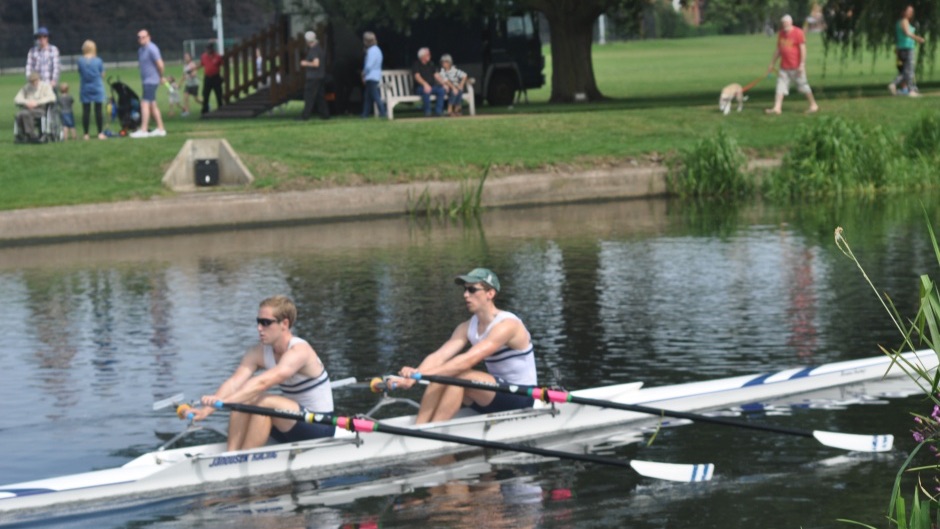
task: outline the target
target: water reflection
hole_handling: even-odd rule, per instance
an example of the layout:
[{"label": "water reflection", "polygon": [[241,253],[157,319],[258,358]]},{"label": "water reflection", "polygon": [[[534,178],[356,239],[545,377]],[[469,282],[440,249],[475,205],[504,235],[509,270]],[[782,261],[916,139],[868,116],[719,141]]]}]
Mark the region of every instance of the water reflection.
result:
[{"label": "water reflection", "polygon": [[[898,199],[778,208],[763,204],[729,207],[654,200],[486,212],[478,225],[399,219],[129,240],[110,240],[0,249],[0,330],[8,345],[0,353],[6,365],[0,399],[18,404],[0,418],[0,452],[17,455],[0,465],[3,483],[118,465],[159,443],[152,433],[180,428],[173,417],[149,410],[153,400],[182,391],[193,397],[212,389],[257,339],[253,318],[259,300],[276,293],[290,295],[299,307],[297,334],[310,340],[333,376],[365,379],[414,363],[438,346],[467,314],[453,275],[482,264],[499,272],[505,286],[500,304],[524,318],[537,348],[540,380],[578,388],[639,379],[652,386],[873,355],[877,344],[896,344],[895,331],[852,265],[832,246],[832,228],[841,225],[879,288],[889,292],[903,314],[914,314],[919,273],[937,273],[918,200]],[[255,489],[135,512],[126,522],[103,522],[101,526],[208,527],[335,527],[382,522],[383,527],[423,525],[573,527],[583,523],[606,526],[623,518],[636,527],[688,526],[729,527],[728,512],[759,518],[760,511],[745,504],[769,505],[741,484],[707,494],[708,503],[681,500],[689,490],[675,492],[674,505],[643,507],[642,494],[627,494],[636,483],[611,470],[557,463],[496,465],[469,477],[415,485],[415,490],[325,504],[296,504],[275,513]],[[698,460],[704,452],[731,475],[783,473],[785,504],[812,503],[818,492],[811,469],[798,479],[779,462],[797,465],[832,456],[800,445],[760,437],[734,436],[697,426],[663,434],[651,448],[616,448],[616,455],[667,461]],[[818,410],[785,418],[837,430],[907,432],[907,419],[899,408],[867,406],[865,412]],[[780,518],[782,526],[811,526],[847,513],[814,505]],[[839,472],[826,484],[894,475],[891,462]],[[347,413],[365,412],[375,401],[371,394],[346,389],[337,394],[337,409]],[[851,508],[875,514],[882,499],[875,491],[845,500]],[[312,490],[294,483],[284,494],[292,499]],[[939,213],[934,207],[927,213],[936,223]],[[230,514],[208,517],[225,506]],[[372,482],[395,476],[370,476]]]}]

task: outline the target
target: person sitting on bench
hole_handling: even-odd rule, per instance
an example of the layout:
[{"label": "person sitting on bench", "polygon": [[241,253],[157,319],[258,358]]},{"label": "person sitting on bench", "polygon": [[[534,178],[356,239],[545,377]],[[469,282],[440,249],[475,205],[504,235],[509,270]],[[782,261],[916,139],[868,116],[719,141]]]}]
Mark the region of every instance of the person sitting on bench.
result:
[{"label": "person sitting on bench", "polygon": [[431,54],[429,49],[425,47],[419,50],[417,55],[418,59],[414,64],[412,68],[412,72],[415,82],[415,93],[422,97],[423,105],[423,109],[425,116],[431,116],[430,103],[430,98],[432,95],[436,97],[435,116],[442,116],[443,108],[446,92],[437,68],[431,59]]}]

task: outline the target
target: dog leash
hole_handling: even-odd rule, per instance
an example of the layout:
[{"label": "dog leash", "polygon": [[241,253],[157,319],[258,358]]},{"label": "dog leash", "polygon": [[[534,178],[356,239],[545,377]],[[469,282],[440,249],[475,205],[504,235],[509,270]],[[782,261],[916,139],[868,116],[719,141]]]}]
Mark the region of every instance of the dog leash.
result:
[{"label": "dog leash", "polygon": [[758,77],[746,85],[742,89],[742,94],[748,91],[761,82],[765,78],[769,76],[773,73],[775,73],[778,71],[774,68],[773,72],[769,72],[766,74]]}]

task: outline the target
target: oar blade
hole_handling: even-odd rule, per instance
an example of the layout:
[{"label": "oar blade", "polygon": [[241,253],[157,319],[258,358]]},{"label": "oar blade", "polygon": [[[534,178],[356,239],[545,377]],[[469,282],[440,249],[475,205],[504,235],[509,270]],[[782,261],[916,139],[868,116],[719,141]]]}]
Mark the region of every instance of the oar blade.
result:
[{"label": "oar blade", "polygon": [[155,411],[183,402],[185,397],[184,393],[179,393],[177,394],[153,403],[153,410]]},{"label": "oar blade", "polygon": [[870,452],[883,452],[890,451],[893,446],[893,435],[888,434],[878,435],[849,434],[836,432],[820,431],[813,431],[813,437],[818,441],[824,445],[849,451]]},{"label": "oar blade", "polygon": [[711,480],[714,472],[714,465],[710,463],[700,464],[679,464],[655,462],[640,460],[631,460],[630,465],[637,473],[643,476],[657,479],[682,482],[698,482]]}]

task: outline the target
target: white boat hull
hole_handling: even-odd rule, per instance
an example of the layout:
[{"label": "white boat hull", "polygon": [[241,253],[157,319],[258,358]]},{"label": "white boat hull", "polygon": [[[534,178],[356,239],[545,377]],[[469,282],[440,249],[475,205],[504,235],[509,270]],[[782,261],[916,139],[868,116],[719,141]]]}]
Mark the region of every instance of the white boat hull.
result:
[{"label": "white boat hull", "polygon": [[[366,466],[385,465],[399,461],[473,449],[467,446],[375,432],[359,436],[339,430],[336,438],[269,446],[247,451],[225,452],[225,444],[213,444],[147,453],[118,468],[0,486],[0,524],[48,514],[46,510],[54,507],[66,511],[82,508],[83,503],[109,500],[109,507],[149,502],[248,483],[282,482],[292,479],[312,479],[347,473]],[[575,391],[578,396],[663,408],[674,411],[700,411],[777,398],[836,386],[905,375],[896,365],[888,370],[890,362],[885,356],[860,360],[834,363],[816,367],[643,389],[640,383],[624,384]],[[413,415],[382,421],[390,424],[491,441],[514,442],[545,438],[640,421],[655,421],[659,418],[639,413],[562,403],[554,410],[545,407],[484,415],[474,415],[418,427],[413,425]],[[905,355],[929,371],[937,368],[937,355],[932,351],[921,351]]]}]

